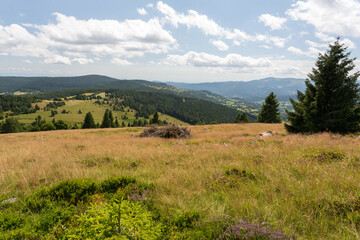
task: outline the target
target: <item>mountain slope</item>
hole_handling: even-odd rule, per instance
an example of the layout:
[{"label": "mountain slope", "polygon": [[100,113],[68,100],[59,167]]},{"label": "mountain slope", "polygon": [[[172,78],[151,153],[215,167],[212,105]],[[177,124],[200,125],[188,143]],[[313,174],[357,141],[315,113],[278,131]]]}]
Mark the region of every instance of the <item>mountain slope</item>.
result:
[{"label": "mountain slope", "polygon": [[87,76],[69,77],[0,77],[0,92],[28,91],[47,91],[80,88],[96,87],[112,82],[117,81],[117,79],[99,75],[85,75]]},{"label": "mountain slope", "polygon": [[209,83],[199,83],[195,84],[179,83],[169,82],[169,84],[178,88],[188,89],[195,90],[205,90],[209,91],[231,98],[240,97],[249,100],[253,100],[257,101],[262,100],[271,92],[273,92],[277,95],[278,99],[285,100],[296,95],[297,90],[303,91],[305,88],[304,79],[286,78],[264,78],[266,79],[255,80],[246,82],[240,81],[217,82]]}]

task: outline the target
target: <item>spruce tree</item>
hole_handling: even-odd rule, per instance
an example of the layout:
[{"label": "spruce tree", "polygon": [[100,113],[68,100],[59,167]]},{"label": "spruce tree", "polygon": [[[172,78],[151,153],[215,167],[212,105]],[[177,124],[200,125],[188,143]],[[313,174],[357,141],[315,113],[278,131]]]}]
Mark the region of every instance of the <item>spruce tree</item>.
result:
[{"label": "spruce tree", "polygon": [[291,99],[290,100],[294,108],[293,112],[287,111],[289,121],[291,125],[285,124],[287,131],[291,133],[313,133],[326,131],[343,134],[360,130],[359,126],[360,120],[360,111],[359,102],[360,98],[359,87],[357,80],[360,75],[360,72],[351,73],[355,67],[354,62],[355,58],[349,58],[351,52],[347,52],[347,47],[340,43],[339,38],[334,43],[329,45],[327,52],[319,55],[317,62],[305,82],[307,90],[303,93],[299,91],[297,95],[298,101]]},{"label": "spruce tree", "polygon": [[90,128],[96,128],[96,127],[93,116],[92,116],[91,112],[88,112],[85,117],[84,122],[82,127],[83,129]]},{"label": "spruce tree", "polygon": [[113,127],[111,128],[115,127],[114,119],[113,114],[111,110],[109,110],[109,115],[110,127]]},{"label": "spruce tree", "polygon": [[265,102],[262,107],[258,116],[258,122],[263,123],[281,123],[281,120],[279,110],[279,103],[276,98],[276,95],[272,92],[265,98]]},{"label": "spruce tree", "polygon": [[110,112],[107,108],[104,114],[101,126],[101,128],[109,128],[111,127],[111,123]]},{"label": "spruce tree", "polygon": [[151,118],[151,123],[154,124],[158,124],[159,122],[159,116],[158,112],[155,112],[152,119]]}]

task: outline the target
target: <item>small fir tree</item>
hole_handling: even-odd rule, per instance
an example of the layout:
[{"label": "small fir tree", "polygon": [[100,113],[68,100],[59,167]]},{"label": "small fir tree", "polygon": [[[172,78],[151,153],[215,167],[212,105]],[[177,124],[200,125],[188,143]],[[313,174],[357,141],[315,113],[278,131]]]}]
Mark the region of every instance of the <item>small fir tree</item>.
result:
[{"label": "small fir tree", "polygon": [[281,123],[281,120],[279,110],[279,103],[276,98],[276,95],[272,92],[265,98],[265,102],[262,107],[258,116],[258,122],[263,123]]},{"label": "small fir tree", "polygon": [[288,117],[290,124],[285,124],[287,131],[291,133],[311,133],[327,131],[344,134],[346,133],[359,131],[360,115],[359,98],[360,100],[359,85],[356,80],[360,77],[360,72],[350,73],[355,69],[354,59],[349,58],[350,52],[346,52],[346,47],[340,43],[339,38],[334,43],[329,45],[327,52],[319,55],[317,62],[305,82],[306,88],[304,93],[298,91],[297,97],[299,101],[290,100],[294,108],[293,112],[287,111]]},{"label": "small fir tree", "polygon": [[236,118],[235,123],[248,123],[249,121],[249,120],[246,114],[245,113],[241,113],[240,115],[240,112]]},{"label": "small fir tree", "polygon": [[92,128],[96,128],[96,127],[93,116],[92,116],[91,112],[88,112],[85,117],[84,122],[82,127],[83,129]]}]

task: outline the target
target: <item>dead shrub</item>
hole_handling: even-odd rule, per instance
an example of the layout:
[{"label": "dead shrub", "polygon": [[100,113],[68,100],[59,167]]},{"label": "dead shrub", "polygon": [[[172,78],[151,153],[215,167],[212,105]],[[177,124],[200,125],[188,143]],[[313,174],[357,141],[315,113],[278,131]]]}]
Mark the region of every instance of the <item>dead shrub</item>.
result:
[{"label": "dead shrub", "polygon": [[187,138],[191,137],[190,130],[185,127],[177,126],[173,125],[169,125],[163,127],[151,126],[143,131],[139,136],[142,137],[151,137],[170,138],[180,139],[183,138]]}]

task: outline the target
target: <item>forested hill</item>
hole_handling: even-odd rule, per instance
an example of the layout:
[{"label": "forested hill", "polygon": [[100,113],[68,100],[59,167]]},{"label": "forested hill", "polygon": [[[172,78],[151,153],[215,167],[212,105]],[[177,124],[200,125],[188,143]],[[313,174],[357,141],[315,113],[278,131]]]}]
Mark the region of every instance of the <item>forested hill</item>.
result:
[{"label": "forested hill", "polygon": [[37,91],[48,91],[59,90],[80,88],[97,87],[112,82],[117,81],[117,79],[99,75],[86,75],[88,76],[68,77],[0,77],[0,92],[9,92],[22,91],[26,92]]},{"label": "forested hill", "polygon": [[[232,123],[240,112],[233,108],[200,99],[182,97],[167,93],[134,91],[127,91],[111,89],[107,92],[111,93],[111,97],[116,97],[124,100],[118,103],[136,110],[139,116],[144,117],[149,115],[157,111],[167,114],[180,120],[191,124],[195,124],[200,122],[208,124],[213,122],[222,123]],[[252,121],[256,121],[256,118],[248,113],[248,118]]]},{"label": "forested hill", "polygon": [[230,98],[240,97],[244,99],[258,101],[263,100],[270,92],[274,92],[279,100],[288,101],[290,97],[296,96],[297,90],[303,91],[305,88],[304,79],[288,78],[266,78],[262,79],[245,82],[243,81],[214,82],[189,84],[187,83],[179,83],[169,82],[169,84],[178,88],[188,89],[195,90],[207,90],[221,95]]},{"label": "forested hill", "polygon": [[[99,75],[86,75],[88,76],[70,77],[0,77],[0,93],[8,92],[9,93],[18,91],[25,92],[41,92],[45,93],[51,91],[59,91],[73,89],[75,94],[79,88],[83,89],[87,88],[91,93],[91,88],[96,89],[108,89],[131,90],[153,92],[160,92],[172,94],[177,96],[200,99],[226,105],[231,101],[226,97],[207,91],[200,91],[185,89],[180,89],[164,83],[153,82],[142,80],[121,80]],[[246,101],[235,101],[243,104]],[[245,103],[245,105],[249,105],[249,103]],[[234,106],[236,107],[236,102]]]}]

